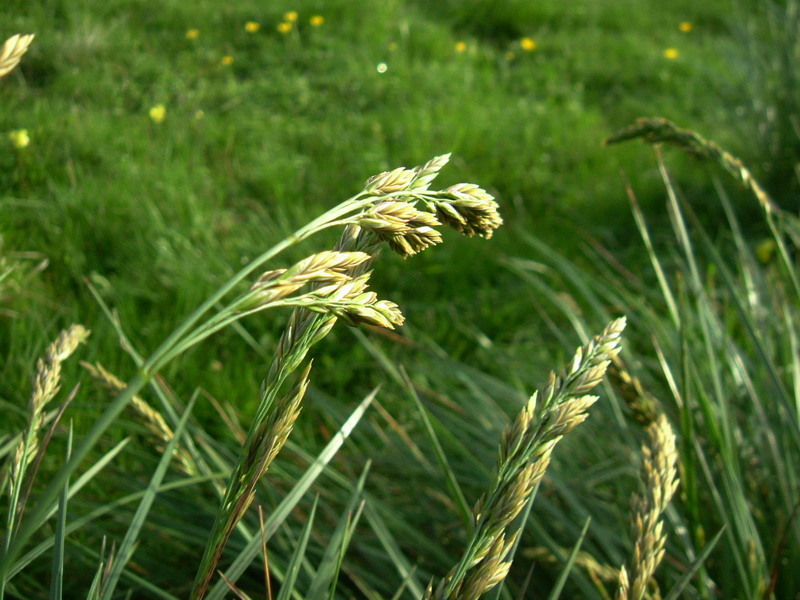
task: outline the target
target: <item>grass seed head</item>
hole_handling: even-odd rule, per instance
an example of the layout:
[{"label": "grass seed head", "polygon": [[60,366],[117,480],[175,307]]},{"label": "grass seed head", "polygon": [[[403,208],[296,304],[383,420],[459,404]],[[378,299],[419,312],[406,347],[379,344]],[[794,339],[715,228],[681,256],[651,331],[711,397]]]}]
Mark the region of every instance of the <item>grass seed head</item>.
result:
[{"label": "grass seed head", "polygon": [[7,39],[0,50],[0,77],[6,76],[9,73],[18,65],[22,57],[27,50],[34,38],[34,34],[20,35],[22,34],[16,34]]},{"label": "grass seed head", "polygon": [[390,171],[380,173],[369,178],[365,183],[364,190],[377,195],[381,195],[406,190],[409,186],[415,175],[414,171],[401,167]]},{"label": "grass seed head", "polygon": [[499,213],[499,207],[493,197],[477,185],[466,183],[461,183],[446,189],[443,194],[444,199],[433,202],[437,217],[440,221],[469,236],[480,235],[486,238],[490,238],[495,230],[504,223]]},{"label": "grass seed head", "polygon": [[414,175],[408,189],[421,190],[427,190],[430,184],[436,177],[440,171],[449,161],[451,155],[450,153],[438,156],[417,167],[413,171]]}]

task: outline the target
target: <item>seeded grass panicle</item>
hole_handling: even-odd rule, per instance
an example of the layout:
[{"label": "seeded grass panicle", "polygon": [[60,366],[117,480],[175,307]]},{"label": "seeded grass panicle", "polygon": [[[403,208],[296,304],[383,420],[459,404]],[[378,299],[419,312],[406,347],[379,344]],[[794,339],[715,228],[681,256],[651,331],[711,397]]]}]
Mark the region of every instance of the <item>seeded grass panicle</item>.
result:
[{"label": "seeded grass panicle", "polygon": [[[47,444],[50,434],[46,436],[44,442],[39,437],[46,420],[45,409],[57,395],[60,389],[61,365],[90,334],[82,325],[74,325],[63,331],[48,348],[44,357],[38,361],[33,383],[33,389],[28,405],[28,419],[27,426],[17,444],[3,488],[7,487],[9,495],[6,528],[4,540],[4,553],[10,547],[20,523],[37,468]],[[54,416],[51,431],[60,418],[61,412]],[[0,596],[6,584],[0,579]]]},{"label": "seeded grass panicle", "polygon": [[30,45],[34,38],[34,34],[20,35],[22,34],[15,34],[5,41],[0,51],[0,77],[3,77],[10,73],[18,64]]},{"label": "seeded grass panicle", "polygon": [[[433,227],[440,224],[432,213],[416,208],[417,201],[424,207],[449,206],[460,219],[458,229],[489,236],[502,222],[493,198],[476,186],[464,187],[465,191],[432,191],[427,188],[450,157],[442,155],[415,169],[400,168],[370,178],[363,188],[364,205],[355,215],[337,222],[346,227],[334,249],[312,255],[288,269],[271,270],[262,274],[244,295],[232,303],[232,318],[279,305],[293,305],[295,309],[279,342],[268,374],[262,386],[261,399],[241,457],[233,473],[199,567],[192,593],[193,600],[205,595],[228,539],[254,498],[255,486],[283,447],[299,414],[303,397],[309,383],[310,361],[304,368],[291,391],[278,399],[279,391],[292,373],[299,368],[310,348],[326,336],[339,318],[349,325],[370,324],[392,329],[403,324],[404,317],[395,303],[378,299],[375,293],[367,290],[369,267],[383,242],[405,259],[439,242],[442,238]],[[308,284],[311,290],[296,296],[290,296]]]},{"label": "seeded grass panicle", "polygon": [[499,451],[497,474],[490,488],[473,508],[474,531],[461,560],[434,589],[432,581],[425,594],[426,599],[476,599],[503,581],[511,565],[510,555],[522,528],[510,534],[509,526],[531,499],[549,464],[552,450],[560,440],[588,417],[587,410],[598,398],[587,393],[599,384],[611,362],[618,355],[621,335],[626,323],[624,317],[610,323],[601,334],[585,346],[578,349],[569,366],[559,374],[552,373],[545,388],[531,397],[528,403],[503,433]]},{"label": "seeded grass panicle", "polygon": [[629,564],[629,570],[624,566],[620,569],[618,583],[617,600],[640,600],[645,596],[649,582],[663,558],[666,535],[663,530],[664,524],[662,516],[678,486],[677,469],[678,456],[674,434],[666,416],[662,415],[647,428],[648,440],[642,447],[642,473],[643,491],[634,498],[632,520],[633,537],[635,541],[634,552]]}]

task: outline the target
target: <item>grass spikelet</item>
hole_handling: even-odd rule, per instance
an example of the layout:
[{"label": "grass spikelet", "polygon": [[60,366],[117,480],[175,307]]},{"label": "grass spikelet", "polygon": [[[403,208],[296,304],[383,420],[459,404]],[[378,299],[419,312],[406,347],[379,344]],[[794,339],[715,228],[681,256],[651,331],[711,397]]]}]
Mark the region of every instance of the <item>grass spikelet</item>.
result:
[{"label": "grass spikelet", "polygon": [[555,445],[566,435],[586,419],[588,408],[597,401],[597,397],[585,394],[600,383],[608,366],[618,353],[621,335],[626,323],[625,317],[610,322],[601,335],[577,350],[571,362],[560,374],[551,373],[546,388],[532,395],[529,401],[503,433],[498,454],[498,464],[495,478],[487,492],[474,507],[475,528],[467,547],[459,562],[427,597],[433,599],[477,598],[503,580],[512,561],[505,561],[513,542],[503,543],[511,524],[527,504],[546,471]]},{"label": "grass spikelet", "polygon": [[414,169],[414,175],[409,185],[409,189],[422,190],[427,190],[429,185],[436,177],[440,171],[449,161],[452,154],[448,153],[443,155],[437,156],[422,165],[419,166]]},{"label": "grass spikelet", "polygon": [[454,228],[467,236],[480,235],[488,239],[503,222],[498,210],[498,206],[493,197],[477,185],[465,183],[461,183],[446,189],[441,195],[441,199],[433,200],[433,206],[438,219],[443,223]]},{"label": "grass spikelet", "polygon": [[648,440],[642,447],[642,472],[643,491],[634,498],[633,505],[632,526],[635,545],[628,572],[624,566],[620,570],[618,586],[617,600],[639,600],[645,596],[647,586],[663,557],[666,535],[663,530],[663,514],[678,486],[677,471],[677,463],[678,457],[674,434],[666,416],[662,414],[647,428]]},{"label": "grass spikelet", "polygon": [[0,50],[0,77],[4,77],[8,74],[17,66],[33,40],[35,36],[34,34],[28,34],[24,35],[16,34],[7,39]]}]

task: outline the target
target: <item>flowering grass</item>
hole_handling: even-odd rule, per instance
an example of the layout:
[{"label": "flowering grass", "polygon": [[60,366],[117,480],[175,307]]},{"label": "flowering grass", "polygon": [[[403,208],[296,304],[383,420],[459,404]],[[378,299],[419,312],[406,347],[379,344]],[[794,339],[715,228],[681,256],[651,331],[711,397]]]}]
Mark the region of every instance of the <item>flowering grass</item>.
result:
[{"label": "flowering grass", "polygon": [[[271,241],[285,238],[371,174],[454,150],[440,189],[458,197],[476,191],[455,181],[479,181],[501,204],[507,224],[487,245],[442,232],[431,218],[467,233],[494,221],[490,215],[473,222],[430,197],[419,215],[390,199],[361,218],[398,256],[385,256],[366,290],[359,276],[348,282],[360,297],[327,298],[339,320],[369,320],[363,333],[335,327],[317,347],[312,384],[291,380],[274,403],[292,415],[301,389],[305,407],[258,489],[275,589],[295,572],[298,590],[327,589],[343,547],[349,546],[335,592],[343,597],[422,597],[429,581],[438,586],[470,546],[469,508],[493,481],[495,453],[503,431],[550,369],[620,312],[630,315],[629,344],[585,422],[560,441],[515,552],[504,537],[491,565],[499,570],[513,553],[516,563],[489,595],[521,594],[533,559],[532,589],[590,598],[614,596],[624,566],[632,598],[665,548],[656,576],[665,596],[682,581],[688,597],[712,597],[722,580],[749,597],[792,592],[796,583],[779,564],[797,551],[775,523],[793,527],[791,472],[780,459],[789,434],[768,424],[787,420],[768,406],[749,420],[744,399],[785,388],[783,364],[762,357],[789,356],[797,341],[768,314],[788,314],[780,297],[793,249],[779,233],[787,221],[766,222],[746,191],[732,186],[726,209],[708,202],[696,211],[711,238],[727,236],[726,215],[743,213],[737,256],[751,246],[760,250],[727,272],[711,268],[649,309],[622,292],[632,275],[646,272],[652,259],[638,244],[619,172],[623,167],[654,232],[650,250],[661,252],[675,211],[661,208],[664,187],[659,171],[634,144],[603,149],[600,141],[641,114],[662,114],[688,128],[671,130],[691,146],[690,129],[705,132],[755,170],[747,174],[784,201],[767,152],[751,145],[753,126],[735,116],[745,103],[739,22],[769,29],[760,10],[734,22],[726,3],[645,3],[636,10],[620,3],[497,2],[490,12],[473,2],[324,3],[313,5],[167,3],[155,9],[40,0],[6,11],[6,33],[36,31],[35,43],[0,83],[0,353],[0,393],[11,436],[22,430],[37,358],[70,323],[82,322],[94,333],[76,352],[94,369],[81,374],[77,359],[64,362],[65,393],[81,380],[81,399],[67,410],[75,428],[71,450],[63,419],[38,472],[46,478],[77,450],[119,382],[186,315]],[[91,474],[51,492],[57,514],[21,555],[8,595],[47,596],[51,573],[67,567],[64,596],[80,594],[114,570],[118,590],[133,588],[146,597],[187,597],[214,519],[261,400],[256,391],[284,334],[291,296],[315,316],[322,306],[310,283],[301,290],[286,274],[331,258],[337,235],[322,232],[319,246],[287,248],[282,262],[242,284],[239,309],[261,315],[206,324],[207,343],[170,348],[179,353],[110,427],[86,458]],[[628,404],[643,393],[666,411],[678,437],[682,484],[666,514],[647,492],[645,468],[637,513],[626,502],[638,487],[643,442],[657,464],[654,440],[638,424],[649,411]],[[540,311],[560,282],[528,294],[528,276],[557,269],[522,241],[530,234],[567,257],[565,276],[579,290],[592,283],[582,251],[583,226],[599,237],[598,255],[629,270],[603,284],[616,296],[558,296],[567,316]],[[263,595],[259,526],[253,507],[234,527],[220,565],[230,580],[253,596]],[[709,315],[733,283],[748,303],[756,281],[781,281],[765,304],[741,304],[765,343],[719,327]],[[713,197],[716,177],[674,156],[671,164],[689,199]],[[760,475],[753,482],[787,481],[752,519],[741,508],[760,499],[758,486],[736,477],[750,468]],[[731,360],[718,378],[712,354],[681,364],[681,348],[697,353],[717,341]],[[531,257],[524,277],[501,267],[508,256]],[[736,402],[733,416],[711,400],[721,388]],[[689,309],[702,284],[710,290],[698,316]],[[734,441],[750,437],[779,445],[751,444],[739,458]],[[117,542],[113,561],[100,547],[103,534]],[[217,578],[207,595],[219,599],[229,587]],[[726,461],[717,463],[700,439],[710,439]],[[743,365],[759,365],[754,382],[741,375]],[[656,273],[639,290],[652,292],[660,280]],[[697,328],[674,329],[674,314]],[[732,299],[722,321],[736,322]],[[642,331],[641,312],[649,315],[653,330]],[[677,49],[679,60],[664,59],[664,48]],[[670,282],[677,258],[661,270]],[[720,414],[731,429],[711,427]],[[656,336],[667,359],[650,347]]]}]

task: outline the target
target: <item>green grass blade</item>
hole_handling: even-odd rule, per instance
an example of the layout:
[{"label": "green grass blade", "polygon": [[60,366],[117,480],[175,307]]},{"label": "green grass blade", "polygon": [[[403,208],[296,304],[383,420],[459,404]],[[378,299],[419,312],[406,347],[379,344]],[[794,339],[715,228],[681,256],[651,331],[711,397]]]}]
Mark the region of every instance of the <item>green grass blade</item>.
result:
[{"label": "green grass blade", "polygon": [[450,465],[446,455],[434,429],[426,409],[404,370],[402,374],[405,388],[413,400],[423,421],[426,432],[433,447],[436,458],[443,473],[452,497],[456,504],[465,527],[469,530],[473,527],[473,518],[472,511]]},{"label": "green grass blade", "polygon": [[663,600],[677,600],[679,596],[694,575],[700,568],[708,557],[724,533],[726,527],[722,527],[708,543],[703,550],[697,557],[678,581],[670,590]]},{"label": "green grass blade", "polygon": [[341,565],[341,556],[347,544],[348,531],[354,526],[353,516],[362,500],[364,487],[371,463],[367,462],[360,477],[353,490],[345,509],[340,518],[320,561],[316,574],[305,596],[306,600],[320,600],[324,599],[339,573]]},{"label": "green grass blade", "polygon": [[136,512],[133,517],[117,553],[117,557],[102,590],[101,600],[111,600],[123,569],[132,556],[141,530],[158,492],[158,489],[166,474],[182,432],[185,427],[194,405],[196,399],[192,397],[171,440],[167,445]]},{"label": "green grass blade", "polygon": [[[141,499],[147,490],[143,490],[123,497],[106,504],[87,514],[77,519],[70,521],[65,530],[65,534],[69,535],[95,520],[118,509],[123,506]],[[9,572],[9,577],[12,578],[49,549],[55,545],[55,536],[52,535],[36,546],[18,560]],[[213,477],[196,477],[177,481],[161,486],[158,491],[160,493],[210,481]],[[229,474],[225,473],[217,473],[213,479],[222,480]]]},{"label": "green grass blade", "polygon": [[312,527],[318,503],[319,497],[316,497],[299,542],[292,556],[286,572],[286,577],[282,584],[277,600],[289,600],[294,590],[295,586],[302,562],[304,558]]},{"label": "green grass blade", "polygon": [[[64,546],[66,534],[66,525],[67,507],[69,495],[69,479],[65,483],[59,502],[57,517],[56,531],[54,536],[55,544],[51,575],[51,587],[49,596],[50,600],[61,600],[63,593],[64,551]],[[71,450],[73,435],[72,423],[70,423],[67,441],[66,458],[68,461]]]},{"label": "green grass blade", "polygon": [[416,578],[415,569],[410,563],[403,553],[398,543],[394,538],[378,512],[368,503],[365,508],[365,516],[372,529],[403,580],[408,582],[408,591],[416,599],[423,597],[424,589]]},{"label": "green grass blade", "polygon": [[569,556],[547,600],[557,600],[559,599],[564,586],[573,567],[579,551],[589,527],[592,517],[588,517],[584,525],[580,535]]},{"label": "green grass blade", "polygon": [[[311,465],[265,523],[264,536],[268,540],[285,520],[310,487],[332,459],[364,415],[367,409],[374,399],[377,393],[377,388],[365,397]],[[239,555],[225,572],[225,576],[231,581],[235,583],[241,575],[257,556],[261,546],[261,536],[253,535]],[[219,580],[211,589],[206,596],[208,600],[222,600],[229,588],[223,580]]]}]

